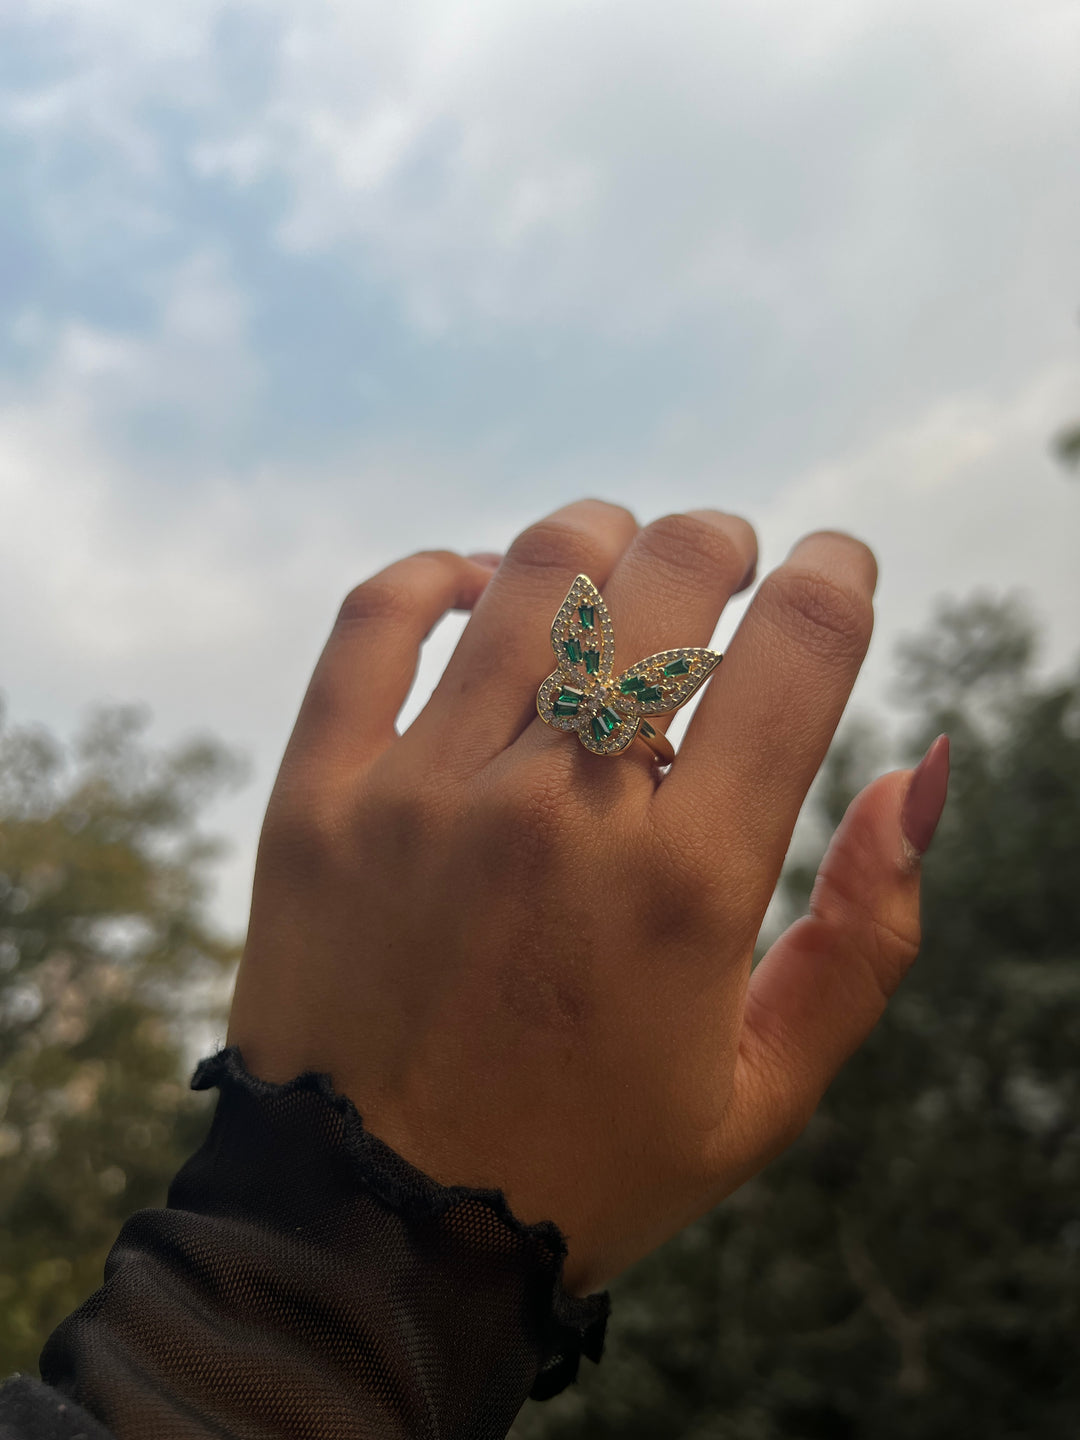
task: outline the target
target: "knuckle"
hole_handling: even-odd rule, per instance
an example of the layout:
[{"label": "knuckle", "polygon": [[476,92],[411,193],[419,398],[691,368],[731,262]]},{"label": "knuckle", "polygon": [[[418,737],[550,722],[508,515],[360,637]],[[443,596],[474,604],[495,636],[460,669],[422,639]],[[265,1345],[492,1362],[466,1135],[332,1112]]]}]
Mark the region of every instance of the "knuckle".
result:
[{"label": "knuckle", "polygon": [[822,529],[813,532],[805,537],[801,544],[819,548],[825,546],[834,551],[840,546],[846,553],[848,562],[860,571],[864,580],[871,589],[876,583],[878,572],[877,560],[873,551],[865,542],[846,532],[832,529]]},{"label": "knuckle", "polygon": [[550,871],[556,856],[562,852],[567,831],[566,798],[561,785],[552,776],[518,774],[514,782],[496,788],[482,801],[478,824],[478,847],[488,874],[503,882],[528,878],[530,883]]},{"label": "knuckle", "polygon": [[459,568],[462,563],[462,557],[457,553],[451,550],[442,548],[420,550],[401,563],[406,566],[416,562],[432,564],[448,568]]},{"label": "knuckle", "polygon": [[724,888],[715,857],[706,845],[690,846],[685,833],[675,833],[660,824],[651,829],[649,846],[651,883],[640,890],[637,901],[638,923],[651,942],[662,940],[666,947],[678,948],[684,944],[692,949],[699,948],[705,936],[713,935],[724,904]]},{"label": "knuckle", "polygon": [[867,957],[876,985],[885,1001],[891,999],[916,958],[920,949],[921,937],[917,929],[910,931],[901,931],[875,916],[872,920],[871,941]]},{"label": "knuckle", "polygon": [[283,770],[271,796],[260,836],[258,860],[259,869],[276,877],[310,877],[324,868],[334,848],[333,838],[339,826],[337,810],[332,800],[312,779],[304,765],[294,764]]},{"label": "knuckle", "polygon": [[596,541],[579,528],[556,519],[547,519],[530,526],[517,537],[510,546],[507,557],[508,562],[521,569],[547,573],[552,571],[565,572],[569,569],[586,573],[602,558],[600,548]]},{"label": "knuckle", "polygon": [[523,761],[478,798],[470,829],[485,872],[499,889],[509,894],[510,887],[526,887],[532,894],[542,894],[544,887],[562,892],[560,878],[591,822],[587,799],[575,794],[568,783],[565,765],[551,763],[551,754],[547,752]]},{"label": "knuckle", "polygon": [[883,907],[867,898],[855,883],[846,883],[833,875],[834,921],[845,938],[844,947],[855,965],[864,971],[874,994],[885,1004],[892,997],[917,956],[921,945],[921,931],[917,912],[899,911],[893,906],[889,915],[882,913]]},{"label": "knuckle", "polygon": [[349,592],[339,608],[336,624],[340,626],[377,622],[384,623],[411,618],[415,610],[415,602],[409,589],[401,579],[393,579],[388,574],[374,577],[363,582]]},{"label": "knuckle", "polygon": [[917,957],[922,940],[918,910],[873,899],[855,877],[865,874],[864,865],[854,865],[848,873],[832,873],[828,880],[829,899],[826,907],[816,897],[817,889],[811,899],[811,909],[825,917],[835,928],[844,955],[855,969],[864,973],[872,992],[882,1002],[889,1002]]},{"label": "knuckle", "polygon": [[356,846],[365,856],[369,864],[391,876],[400,876],[408,871],[430,847],[439,829],[439,809],[432,792],[403,782],[397,776],[382,784],[375,775],[369,778],[363,790],[352,826],[356,836]]},{"label": "knuckle", "polygon": [[720,524],[712,523],[701,517],[682,514],[671,514],[658,519],[643,529],[640,536],[642,544],[652,557],[680,572],[691,571],[694,575],[712,579],[719,575],[737,582],[746,568],[746,559],[732,534]]},{"label": "knuckle", "polygon": [[866,595],[817,571],[785,567],[769,576],[762,585],[760,595],[766,616],[787,633],[792,634],[811,652],[825,658],[849,660],[862,657],[868,646],[873,624],[872,604]]},{"label": "knuckle", "polygon": [[385,572],[387,578],[392,577],[394,583],[411,591],[414,582],[422,578],[429,584],[438,584],[462,576],[468,564],[462,555],[451,550],[437,548],[421,550],[398,562]]},{"label": "knuckle", "polygon": [[618,503],[596,497],[589,497],[576,503],[573,508],[581,514],[588,514],[606,524],[613,524],[620,529],[633,533],[637,528],[637,521],[632,511],[627,507]]}]

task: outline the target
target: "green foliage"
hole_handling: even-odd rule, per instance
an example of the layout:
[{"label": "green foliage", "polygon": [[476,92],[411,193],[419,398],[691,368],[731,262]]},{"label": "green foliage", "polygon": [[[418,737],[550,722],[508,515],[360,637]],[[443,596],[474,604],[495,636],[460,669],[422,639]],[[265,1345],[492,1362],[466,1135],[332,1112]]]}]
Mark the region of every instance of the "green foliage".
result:
[{"label": "green foliage", "polygon": [[57,1322],[100,1284],[105,1256],[125,1218],[136,1208],[163,1203],[168,1181],[204,1131],[210,1100],[186,1091],[182,1044],[183,1026],[204,1016],[197,1000],[236,958],[236,948],[209,932],[203,914],[208,868],[218,852],[197,830],[200,806],[239,775],[237,761],[215,744],[202,741],[160,754],[142,743],[143,718],[130,708],[98,713],[68,751],[43,731],[5,727],[0,713],[0,1376],[18,1369],[35,1374],[41,1344]]},{"label": "green foliage", "polygon": [[[1016,604],[980,597],[942,606],[932,629],[901,648],[899,693],[915,712],[907,755],[912,761],[943,728],[953,739],[953,775],[946,813],[924,869],[924,952],[869,1043],[848,1065],[800,1142],[778,1163],[615,1285],[608,1355],[562,1398],[525,1408],[513,1432],[521,1440],[860,1440],[1073,1439],[1080,1430],[1080,1211],[1080,678],[1039,680],[1032,625]],[[823,821],[834,825],[848,799],[877,766],[874,736],[864,728],[837,743],[815,797]],[[813,867],[791,866],[786,881],[790,900],[802,904]]]}]

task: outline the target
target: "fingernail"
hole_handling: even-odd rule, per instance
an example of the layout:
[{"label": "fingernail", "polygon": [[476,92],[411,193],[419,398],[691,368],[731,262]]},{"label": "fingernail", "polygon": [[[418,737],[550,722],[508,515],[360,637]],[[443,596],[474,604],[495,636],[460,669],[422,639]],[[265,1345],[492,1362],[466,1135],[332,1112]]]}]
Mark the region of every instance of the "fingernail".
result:
[{"label": "fingernail", "polygon": [[930,746],[912,775],[902,809],[901,826],[904,836],[918,856],[922,856],[928,849],[943,811],[948,787],[950,756],[948,735],[941,734]]},{"label": "fingernail", "polygon": [[495,570],[501,563],[503,557],[499,554],[494,552],[475,552],[467,555],[467,558],[476,563]]}]

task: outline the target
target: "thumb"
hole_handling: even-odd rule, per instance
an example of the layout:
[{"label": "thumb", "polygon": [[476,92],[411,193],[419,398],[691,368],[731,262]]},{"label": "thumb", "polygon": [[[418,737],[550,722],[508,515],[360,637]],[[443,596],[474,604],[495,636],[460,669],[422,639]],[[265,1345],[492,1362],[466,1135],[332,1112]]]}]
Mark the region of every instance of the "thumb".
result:
[{"label": "thumb", "polygon": [[867,1037],[919,951],[919,861],[930,842],[945,801],[949,766],[948,738],[940,736],[914,771],[898,771],[880,777],[853,799],[824,857],[810,901],[810,913],[790,927],[775,943],[752,974],[748,989],[735,1102],[752,1112],[742,1116],[741,1134],[756,1137],[763,1151],[755,1169],[802,1130],[837,1071]]}]

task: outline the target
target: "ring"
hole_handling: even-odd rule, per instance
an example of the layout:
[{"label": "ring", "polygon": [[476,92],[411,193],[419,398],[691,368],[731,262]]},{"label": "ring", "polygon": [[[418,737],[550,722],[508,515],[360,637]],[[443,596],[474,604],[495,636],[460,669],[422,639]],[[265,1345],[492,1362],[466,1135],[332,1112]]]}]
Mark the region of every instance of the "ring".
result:
[{"label": "ring", "polygon": [[558,667],[540,684],[535,701],[541,720],[558,730],[576,733],[581,744],[594,754],[608,755],[623,753],[636,738],[644,742],[661,765],[669,765],[676,755],[671,743],[648,721],[650,716],[673,712],[691,698],[723,657],[720,653],[705,648],[678,648],[651,655],[613,677],[614,632],[610,614],[598,589],[586,575],[578,574],[554,618],[551,629],[551,641]]}]

